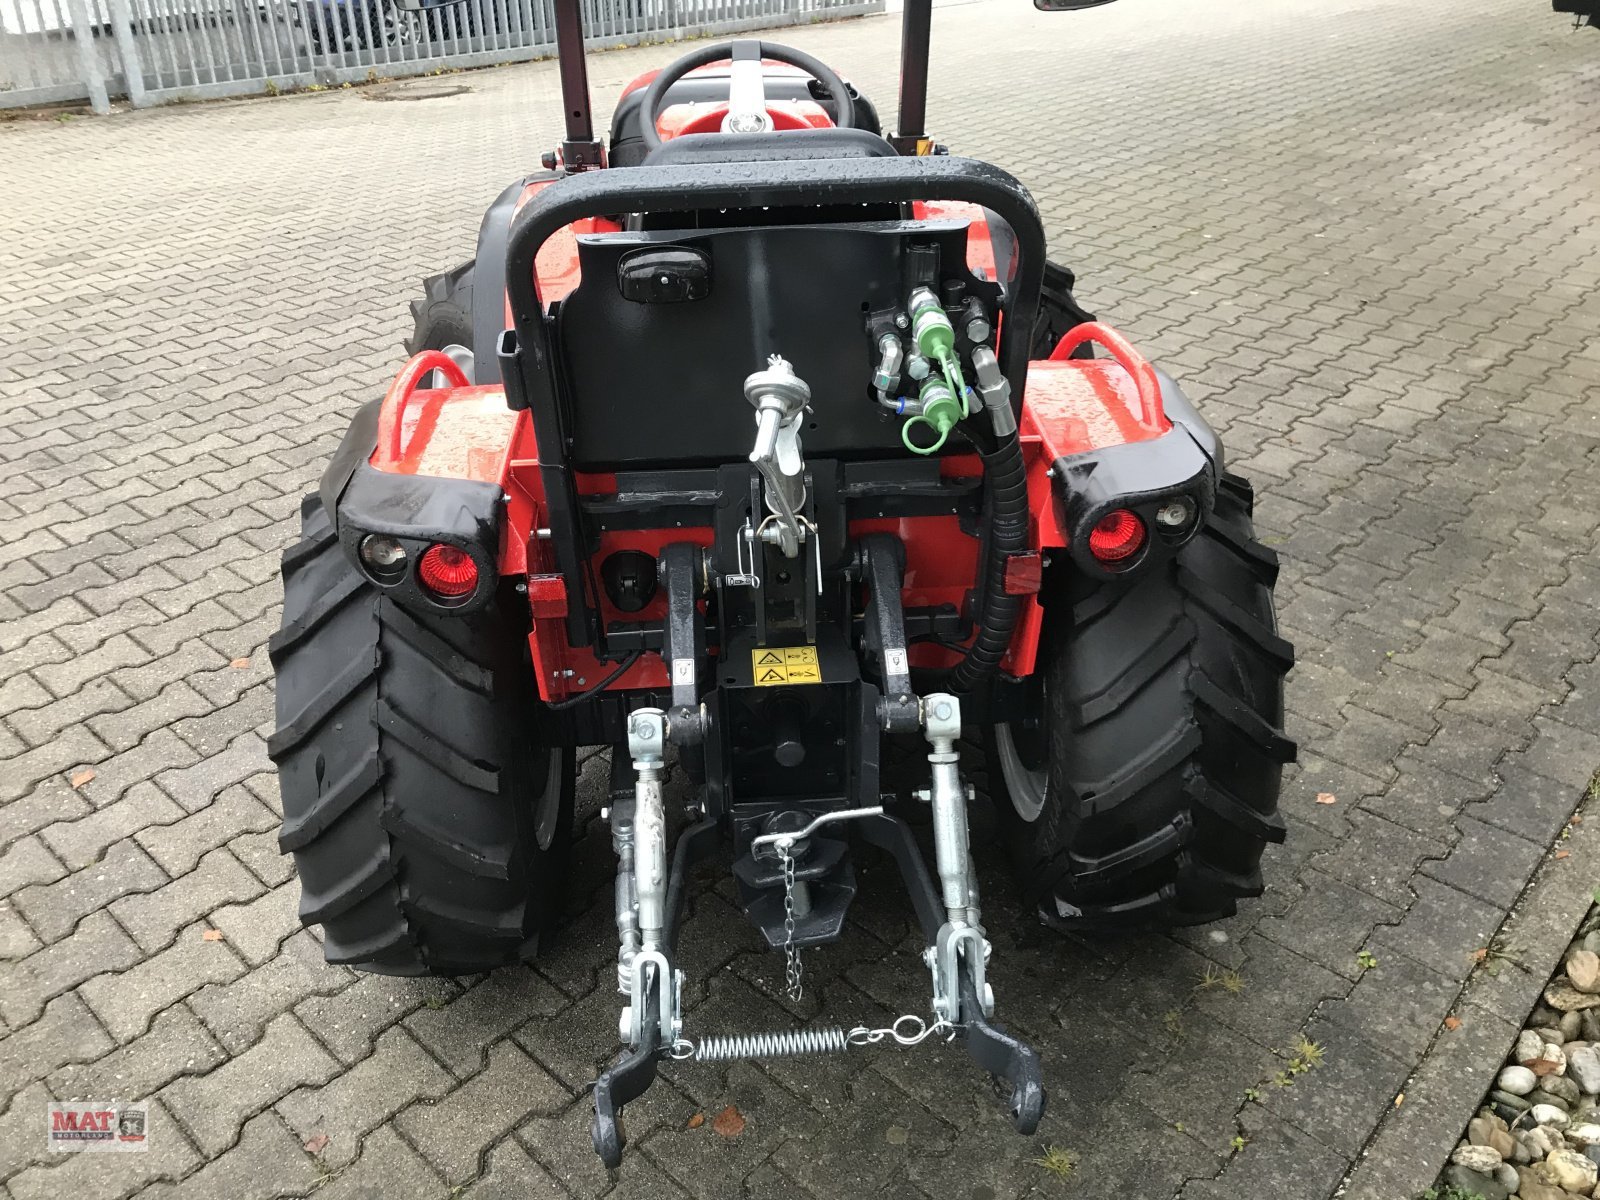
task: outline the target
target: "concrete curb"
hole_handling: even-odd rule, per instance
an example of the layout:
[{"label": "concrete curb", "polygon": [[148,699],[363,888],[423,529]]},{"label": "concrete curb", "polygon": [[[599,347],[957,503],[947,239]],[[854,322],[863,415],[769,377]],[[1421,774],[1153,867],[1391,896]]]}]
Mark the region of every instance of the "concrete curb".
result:
[{"label": "concrete curb", "polygon": [[1470,974],[1452,1011],[1462,1024],[1455,1030],[1442,1027],[1336,1195],[1346,1200],[1407,1200],[1431,1186],[1504,1063],[1504,1059],[1580,922],[1593,904],[1600,873],[1600,801],[1586,796],[1579,804],[1569,835],[1547,856],[1497,932],[1491,944],[1513,957],[1494,972],[1481,965]]}]

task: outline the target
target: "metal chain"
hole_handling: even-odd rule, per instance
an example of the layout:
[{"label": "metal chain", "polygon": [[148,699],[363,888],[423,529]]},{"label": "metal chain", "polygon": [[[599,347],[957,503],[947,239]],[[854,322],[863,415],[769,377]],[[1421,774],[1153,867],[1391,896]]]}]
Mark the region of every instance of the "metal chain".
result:
[{"label": "metal chain", "polygon": [[786,989],[789,1000],[799,1001],[803,995],[802,976],[803,970],[798,950],[794,945],[795,920],[794,914],[795,864],[787,842],[778,842],[777,848],[781,858],[785,891],[784,903],[785,911],[785,923]]}]

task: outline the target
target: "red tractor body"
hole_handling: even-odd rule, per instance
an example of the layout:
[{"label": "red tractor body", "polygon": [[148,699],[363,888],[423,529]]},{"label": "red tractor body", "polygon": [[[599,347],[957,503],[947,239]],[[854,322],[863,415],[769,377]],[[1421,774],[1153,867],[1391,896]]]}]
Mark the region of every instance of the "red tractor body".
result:
[{"label": "red tractor body", "polygon": [[[503,384],[421,388],[437,369],[425,362],[421,368],[402,372],[384,398],[369,466],[385,473],[496,484],[507,498],[494,565],[501,576],[526,584],[532,622],[529,640],[542,700],[559,701],[582,692],[609,669],[586,647],[574,647],[564,636],[570,601],[551,549],[538,538],[549,519],[531,414],[507,407]],[[1030,362],[1019,435],[1027,471],[1030,513],[1028,555],[1068,549],[1071,539],[1048,478],[1056,463],[1115,446],[1149,441],[1173,429],[1164,412],[1158,379],[1148,363],[1110,331],[1090,325],[1084,333],[1112,342],[1123,358],[1073,358],[1064,353]],[[978,545],[951,515],[861,519],[848,524],[851,536],[887,531],[903,539],[907,552],[904,602],[911,607],[961,606],[975,576]],[[542,248],[537,259],[540,296],[550,305],[564,298],[578,282],[577,237],[619,231],[614,222],[589,217],[565,227]],[[1036,564],[1018,568],[1012,587],[1027,599],[1002,665],[1010,675],[1031,675],[1040,631],[1039,570]],[[711,526],[603,531],[593,553],[599,560],[625,549],[657,556],[667,542],[685,540],[711,545]],[[968,266],[993,272],[984,213],[977,205],[918,203],[914,219],[970,221]],[[657,656],[646,656],[610,685],[613,690],[667,687],[667,669]],[[601,622],[663,620],[666,600],[658,593],[640,611],[625,615],[600,595]],[[614,497],[618,491],[615,473],[575,472],[574,489],[583,497]],[[948,668],[959,652],[930,642],[908,648],[912,668]],[[979,480],[983,471],[976,455],[953,455],[940,459],[940,474],[954,480]],[[555,181],[527,184],[522,203]]]}]

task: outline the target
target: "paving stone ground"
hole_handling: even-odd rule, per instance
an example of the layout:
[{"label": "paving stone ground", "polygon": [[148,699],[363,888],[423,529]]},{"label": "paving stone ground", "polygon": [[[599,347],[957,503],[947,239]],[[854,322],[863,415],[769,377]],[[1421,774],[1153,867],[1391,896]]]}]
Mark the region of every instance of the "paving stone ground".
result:
[{"label": "paving stone ground", "polygon": [[[1046,938],[1017,913],[992,842],[979,834],[1001,1015],[1042,1049],[1054,1100],[1037,1140],[1016,1139],[962,1054],[925,1048],[814,1061],[675,1069],[630,1113],[635,1152],[610,1180],[588,1150],[586,1084],[612,1048],[610,849],[594,815],[602,761],[589,763],[570,920],[538,968],[456,981],[404,982],[330,969],[295,919],[296,882],[274,845],[278,798],[264,743],[273,704],[264,644],[278,617],[277,560],[297,507],[355,408],[387,384],[419,278],[468,256],[483,207],[555,139],[556,71],[547,63],[463,75],[464,95],[404,102],[418,85],[0,127],[0,1105],[0,1177],[8,1197],[959,1196],[1049,1195],[1319,1200],[1336,1190],[1419,1063],[1498,1061],[1521,1015],[1492,982],[1456,1042],[1439,1026],[1536,868],[1592,886],[1597,852],[1549,853],[1600,760],[1600,340],[1600,39],[1523,0],[1133,1],[1078,15],[1037,14],[1019,0],[940,9],[931,115],[941,141],[1008,166],[1036,191],[1059,257],[1080,269],[1084,298],[1184,381],[1259,487],[1260,530],[1284,557],[1281,622],[1301,651],[1288,702],[1303,758],[1285,788],[1291,840],[1268,856],[1266,897],[1217,929],[1099,943]],[[719,886],[699,893],[685,939],[696,1029],[877,1018],[925,1003],[904,903],[888,869],[869,857],[846,938],[809,958],[812,986],[798,1008]],[[45,1155],[42,1110],[51,1096],[151,1101],[153,1149],[145,1155]],[[788,36],[841,68],[892,113],[897,29],[879,17]],[[653,47],[591,58],[599,103],[673,50]],[[1326,1047],[1326,1064],[1286,1089],[1268,1083],[1301,1033]],[[687,1118],[733,1103],[749,1123],[731,1142]],[[1405,1147],[1438,1165],[1467,1109]],[[1049,1145],[1082,1155],[1073,1179],[1060,1181],[1032,1161]],[[1241,971],[1242,994],[1196,988],[1207,967]],[[1380,1178],[1362,1195],[1398,1200]]]}]

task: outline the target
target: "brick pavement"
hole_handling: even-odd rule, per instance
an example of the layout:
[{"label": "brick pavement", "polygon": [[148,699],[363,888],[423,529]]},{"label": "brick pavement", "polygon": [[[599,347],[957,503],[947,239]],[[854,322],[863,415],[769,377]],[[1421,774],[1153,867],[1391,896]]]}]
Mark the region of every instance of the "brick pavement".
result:
[{"label": "brick pavement", "polygon": [[[1142,0],[1068,16],[996,0],[940,10],[931,121],[944,141],[1010,167],[1035,189],[1060,258],[1080,268],[1085,297],[1184,381],[1259,487],[1261,530],[1285,557],[1281,621],[1301,650],[1289,706],[1304,758],[1285,791],[1291,841],[1269,855],[1267,897],[1218,929],[1100,943],[1048,939],[1016,915],[992,845],[980,836],[1002,1016],[1041,1046],[1055,1096],[1038,1140],[1015,1139],[962,1055],[935,1051],[673,1071],[630,1115],[635,1153],[612,1181],[587,1149],[585,1084],[611,1048],[609,847],[594,818],[601,760],[589,764],[570,922],[537,968],[457,981],[397,982],[323,966],[313,934],[297,931],[291,867],[275,853],[276,788],[263,747],[272,709],[264,641],[277,620],[277,551],[352,409],[387,383],[419,277],[467,256],[486,202],[553,140],[557,76],[549,63],[461,75],[467,95],[382,103],[422,85],[0,128],[0,427],[0,1174],[9,1197],[747,1195],[1325,1197],[1338,1185],[1430,1045],[1486,943],[1537,867],[1594,874],[1593,853],[1553,862],[1547,852],[1600,760],[1596,531],[1600,526],[1600,226],[1594,193],[1600,42],[1522,0],[1292,0],[1264,5]],[[686,932],[696,1027],[759,1027],[817,1016],[850,1022],[920,1005],[925,984],[893,877],[869,858],[847,938],[810,958],[814,987],[798,1010],[779,997],[781,971],[715,887],[700,894]],[[45,1160],[41,1110],[49,1096],[152,1100],[152,1152]],[[792,33],[892,110],[896,26],[873,19]],[[670,48],[597,55],[590,65],[601,104]],[[1266,1084],[1302,1032],[1327,1047],[1327,1064],[1285,1089]],[[732,1102],[750,1123],[729,1143],[685,1119]],[[1492,1059],[1519,1014],[1485,1009],[1471,1036]],[[1031,1161],[1049,1144],[1081,1153],[1075,1178],[1061,1183]],[[1195,988],[1207,965],[1240,969],[1242,995]],[[1413,1153],[1443,1158],[1451,1131]]]}]

